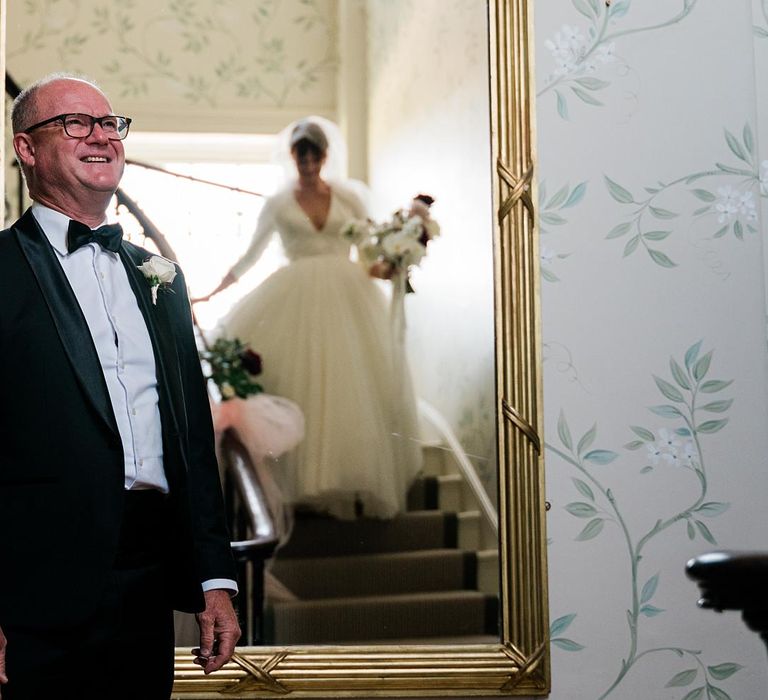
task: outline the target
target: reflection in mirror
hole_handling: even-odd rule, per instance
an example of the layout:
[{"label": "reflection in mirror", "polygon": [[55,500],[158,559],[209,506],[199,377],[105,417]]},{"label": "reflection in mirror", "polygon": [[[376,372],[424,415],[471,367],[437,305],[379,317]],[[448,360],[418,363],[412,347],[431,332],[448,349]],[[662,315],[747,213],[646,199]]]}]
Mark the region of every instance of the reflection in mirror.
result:
[{"label": "reflection in mirror", "polygon": [[[452,13],[433,14],[432,4],[375,1],[364,3],[280,3],[269,30],[275,36],[294,33],[293,22],[303,17],[325,31],[307,30],[304,59],[319,67],[330,52],[338,61],[326,60],[320,80],[337,84],[336,119],[346,125],[349,159],[345,169],[369,183],[369,215],[381,222],[422,191],[435,197],[431,213],[442,229],[409,279],[415,292],[405,296],[406,345],[415,391],[422,403],[420,430],[409,437],[420,442],[424,469],[415,481],[408,480],[407,510],[394,520],[367,518],[352,523],[300,514],[293,522],[291,537],[270,562],[262,642],[277,644],[439,641],[494,641],[498,639],[498,560],[495,507],[496,482],[493,345],[493,292],[488,121],[487,10],[484,1],[457,3]],[[228,190],[130,165],[121,186],[164,235],[184,269],[193,297],[210,291],[247,248],[265,197]],[[283,172],[273,161],[275,134],[206,134],[147,132],[138,116],[126,145],[128,158],[268,196],[282,186]],[[277,237],[240,283],[195,310],[202,330],[212,336],[225,313],[287,261]],[[8,64],[15,75],[34,75],[33,55],[22,33],[13,32]],[[131,22],[155,27],[163,12],[153,4],[138,3]],[[292,491],[286,458],[271,465],[285,496]],[[11,8],[11,26],[43,20],[27,9]],[[144,244],[142,227],[121,208],[120,217],[136,241]],[[270,365],[263,375],[265,392],[281,394]],[[339,423],[324,436],[327,447],[345,439]],[[144,81],[155,100],[163,83],[150,74]],[[88,66],[89,43],[81,45],[76,66]],[[194,637],[183,633],[189,623],[179,628],[179,645],[194,645]],[[257,331],[247,338],[256,352],[263,351]],[[234,16],[222,30],[241,35]],[[50,33],[45,40],[61,54],[60,39]],[[368,461],[375,464],[378,448],[372,442]],[[129,79],[129,66],[121,66],[118,77]],[[367,42],[354,42],[352,32],[365,34]],[[354,65],[368,66],[363,75],[353,72]],[[391,296],[391,281],[380,286]],[[296,337],[294,348],[307,344]],[[118,16],[104,18],[105,27]]]},{"label": "reflection in mirror", "polygon": [[[186,272],[193,296],[208,292],[247,246],[265,198],[278,187],[269,140],[297,117],[315,113],[338,122],[348,144],[348,175],[369,184],[372,218],[382,220],[422,191],[436,198],[431,212],[442,228],[410,280],[415,291],[405,297],[407,352],[421,409],[419,439],[424,455],[424,473],[409,487],[407,512],[392,521],[358,521],[351,537],[339,522],[312,522],[279,550],[268,566],[266,612],[245,643],[241,653],[218,677],[204,679],[188,659],[185,621],[180,619],[176,691],[186,698],[217,691],[248,697],[295,692],[321,696],[424,693],[542,694],[548,686],[540,465],[537,441],[536,307],[530,304],[536,287],[535,246],[530,246],[530,221],[520,203],[528,184],[514,179],[530,169],[530,107],[523,95],[530,79],[527,66],[528,0],[454,0],[447,12],[445,0],[266,0],[204,4],[136,0],[123,8],[90,8],[90,1],[66,0],[51,6],[16,5],[9,9],[8,69],[20,84],[55,69],[83,71],[101,83],[121,112],[134,116],[128,158],[250,191],[238,193],[138,168],[128,171],[123,184],[166,237]],[[286,262],[276,239],[254,269],[214,301],[196,309],[201,330],[210,334],[232,305]],[[25,206],[14,171],[6,177],[7,221]],[[367,565],[374,589],[356,588],[355,577]],[[341,597],[327,628],[317,621]],[[503,182],[490,183],[497,159]],[[126,220],[140,244],[143,231]],[[249,594],[260,587],[250,579],[243,588]],[[427,522],[426,535],[412,523]],[[526,302],[510,309],[510,299]]]}]

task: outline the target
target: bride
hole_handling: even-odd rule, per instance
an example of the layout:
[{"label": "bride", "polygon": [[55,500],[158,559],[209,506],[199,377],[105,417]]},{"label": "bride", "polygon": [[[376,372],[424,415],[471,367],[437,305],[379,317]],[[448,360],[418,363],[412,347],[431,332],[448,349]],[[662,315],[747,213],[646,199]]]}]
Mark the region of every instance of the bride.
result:
[{"label": "bride", "polygon": [[287,185],[266,201],[248,249],[211,293],[194,301],[204,301],[237,281],[259,258],[275,233],[279,234],[288,262],[242,299],[222,321],[217,333],[247,342],[263,357],[263,374],[259,377],[266,391],[295,401],[305,416],[305,437],[298,447],[280,459],[281,483],[292,504],[347,520],[362,515],[388,519],[404,509],[407,490],[421,465],[415,402],[408,368],[390,329],[385,297],[370,275],[377,275],[351,259],[351,244],[341,233],[348,221],[367,217],[364,204],[351,183],[332,180],[324,176],[324,166],[333,155],[328,136],[329,126],[314,117],[298,121],[289,128],[287,144],[295,174]]}]

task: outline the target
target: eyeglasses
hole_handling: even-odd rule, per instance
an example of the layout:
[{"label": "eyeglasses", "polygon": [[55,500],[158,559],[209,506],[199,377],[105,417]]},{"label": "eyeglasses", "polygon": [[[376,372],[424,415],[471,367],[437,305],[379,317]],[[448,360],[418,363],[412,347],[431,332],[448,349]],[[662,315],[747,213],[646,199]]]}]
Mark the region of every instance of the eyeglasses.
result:
[{"label": "eyeglasses", "polygon": [[34,130],[57,121],[61,122],[67,135],[73,138],[88,138],[91,134],[97,122],[109,140],[124,140],[128,134],[132,119],[123,116],[113,115],[98,117],[81,113],[71,113],[58,115],[33,125],[24,130],[27,134]]}]

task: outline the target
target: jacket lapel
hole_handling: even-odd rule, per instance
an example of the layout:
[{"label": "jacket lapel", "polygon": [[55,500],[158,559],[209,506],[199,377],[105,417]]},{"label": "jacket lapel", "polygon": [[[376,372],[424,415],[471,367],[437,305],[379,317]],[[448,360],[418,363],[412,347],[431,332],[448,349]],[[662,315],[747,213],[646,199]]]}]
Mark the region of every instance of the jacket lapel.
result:
[{"label": "jacket lapel", "polygon": [[169,300],[161,293],[158,297],[157,304],[152,303],[150,286],[139,267],[144,261],[143,252],[128,243],[123,243],[119,251],[119,255],[127,272],[128,279],[146,323],[154,351],[161,407],[167,406],[169,423],[165,428],[170,434],[178,437],[183,416],[183,396],[177,349],[171,330],[167,307]]},{"label": "jacket lapel", "polygon": [[118,431],[111,402],[96,349],[93,343],[87,323],[78,302],[52,247],[31,212],[27,211],[13,228],[22,251],[27,259],[36,278],[74,372],[89,399],[108,427],[117,435]]}]

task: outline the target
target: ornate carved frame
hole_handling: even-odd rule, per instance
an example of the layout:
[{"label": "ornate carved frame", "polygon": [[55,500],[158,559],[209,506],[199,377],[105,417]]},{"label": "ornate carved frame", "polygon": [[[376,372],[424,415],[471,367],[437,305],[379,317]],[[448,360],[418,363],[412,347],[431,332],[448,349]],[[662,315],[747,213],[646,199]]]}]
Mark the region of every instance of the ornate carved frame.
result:
[{"label": "ornate carved frame", "polygon": [[[261,647],[243,647],[228,666],[207,678],[192,661],[188,650],[177,649],[174,698],[272,698],[284,695],[299,698],[438,696],[540,696],[549,694],[550,681],[544,487],[543,480],[538,244],[535,217],[533,84],[532,63],[532,0],[488,0],[491,108],[490,121],[494,178],[495,303],[499,472],[500,543],[502,619],[500,642],[493,645]],[[0,45],[4,45],[3,21],[6,0],[0,0]]]},{"label": "ornate carved frame", "polygon": [[271,698],[283,695],[299,698],[438,696],[540,696],[549,694],[550,682],[544,486],[543,481],[538,242],[535,215],[533,82],[531,45],[533,0],[488,0],[491,108],[490,121],[494,175],[495,302],[498,439],[500,467],[499,485],[502,622],[500,643],[491,645],[258,647],[242,648],[230,665],[205,679],[185,649],[177,654],[174,698]]}]

